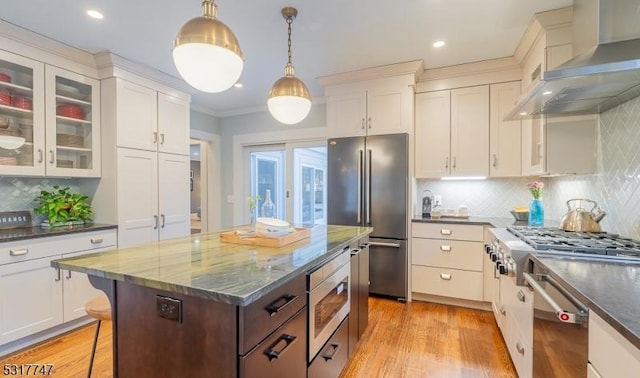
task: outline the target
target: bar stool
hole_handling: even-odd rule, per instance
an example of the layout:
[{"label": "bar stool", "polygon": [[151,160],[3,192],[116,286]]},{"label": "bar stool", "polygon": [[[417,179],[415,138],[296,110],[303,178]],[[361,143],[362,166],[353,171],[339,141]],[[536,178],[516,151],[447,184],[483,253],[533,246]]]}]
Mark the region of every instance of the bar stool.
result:
[{"label": "bar stool", "polygon": [[97,320],[97,325],[92,349],[91,356],[88,373],[87,377],[90,378],[99,334],[101,323],[104,320],[110,320],[112,319],[110,302],[106,295],[99,295],[88,302],[85,306],[85,310],[88,315],[89,316]]}]

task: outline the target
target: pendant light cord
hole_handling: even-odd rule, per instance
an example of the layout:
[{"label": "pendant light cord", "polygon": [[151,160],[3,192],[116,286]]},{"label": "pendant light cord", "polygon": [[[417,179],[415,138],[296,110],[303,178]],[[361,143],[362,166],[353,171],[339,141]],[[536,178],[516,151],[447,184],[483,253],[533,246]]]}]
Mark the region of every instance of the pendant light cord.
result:
[{"label": "pendant light cord", "polygon": [[291,38],[292,28],[291,26],[293,21],[293,17],[287,17],[286,21],[288,25],[288,64],[292,66],[292,62],[291,43],[292,45]]}]

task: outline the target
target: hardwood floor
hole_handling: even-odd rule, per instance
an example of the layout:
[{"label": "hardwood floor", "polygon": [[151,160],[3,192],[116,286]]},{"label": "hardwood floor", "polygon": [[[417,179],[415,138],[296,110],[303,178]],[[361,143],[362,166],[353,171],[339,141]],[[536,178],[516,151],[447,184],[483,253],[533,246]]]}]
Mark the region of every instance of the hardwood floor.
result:
[{"label": "hardwood floor", "polygon": [[342,373],[342,377],[413,377],[517,377],[516,373],[491,312],[423,302],[400,303],[393,300],[369,297],[369,325],[357,349]]},{"label": "hardwood floor", "polygon": [[[92,345],[95,333],[96,323],[94,322],[77,330],[38,345],[21,353],[12,355],[0,361],[0,366],[7,364],[54,364],[51,376],[62,378],[86,377],[88,370]],[[109,320],[102,323],[95,356],[92,377],[106,378],[112,376],[112,324]],[[34,376],[32,371],[30,376]]]},{"label": "hardwood floor", "polygon": [[[448,378],[463,377],[517,377],[491,312],[482,311],[423,302],[401,303],[391,300],[371,297],[369,301],[370,309],[369,325],[360,344],[342,374],[343,378],[350,377],[444,377]],[[95,328],[93,324],[0,361],[1,364],[54,363],[53,376],[65,378],[86,376]],[[94,377],[112,377],[111,332],[111,322],[103,322],[94,363]]]}]

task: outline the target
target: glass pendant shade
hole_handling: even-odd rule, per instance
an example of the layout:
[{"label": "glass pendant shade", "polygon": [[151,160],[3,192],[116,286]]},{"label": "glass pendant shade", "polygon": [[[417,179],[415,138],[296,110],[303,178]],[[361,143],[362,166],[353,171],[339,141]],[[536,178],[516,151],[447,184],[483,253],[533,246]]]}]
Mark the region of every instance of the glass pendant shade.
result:
[{"label": "glass pendant shade", "polygon": [[294,76],[284,76],[275,82],[269,94],[267,105],[272,116],[281,123],[290,125],[299,123],[307,116],[311,108],[311,101],[309,92],[305,84],[300,80]]},{"label": "glass pendant shade", "polygon": [[203,5],[203,16],[197,17],[190,20],[182,26],[174,42],[173,57],[174,63],[182,78],[190,85],[203,92],[214,93],[225,91],[235,84],[241,75],[244,63],[242,53],[235,35],[225,24],[215,18],[215,4],[209,0],[204,0]]}]

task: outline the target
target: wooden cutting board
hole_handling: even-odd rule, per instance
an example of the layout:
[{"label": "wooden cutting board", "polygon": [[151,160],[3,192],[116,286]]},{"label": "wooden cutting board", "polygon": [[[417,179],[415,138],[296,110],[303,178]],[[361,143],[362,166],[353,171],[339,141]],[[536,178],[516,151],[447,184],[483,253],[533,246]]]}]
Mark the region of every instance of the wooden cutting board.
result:
[{"label": "wooden cutting board", "polygon": [[220,239],[222,242],[271,247],[275,248],[284,246],[310,237],[310,230],[305,228],[295,228],[296,231],[283,236],[275,237],[254,236],[252,237],[241,237],[234,231],[224,232],[220,234]]}]

